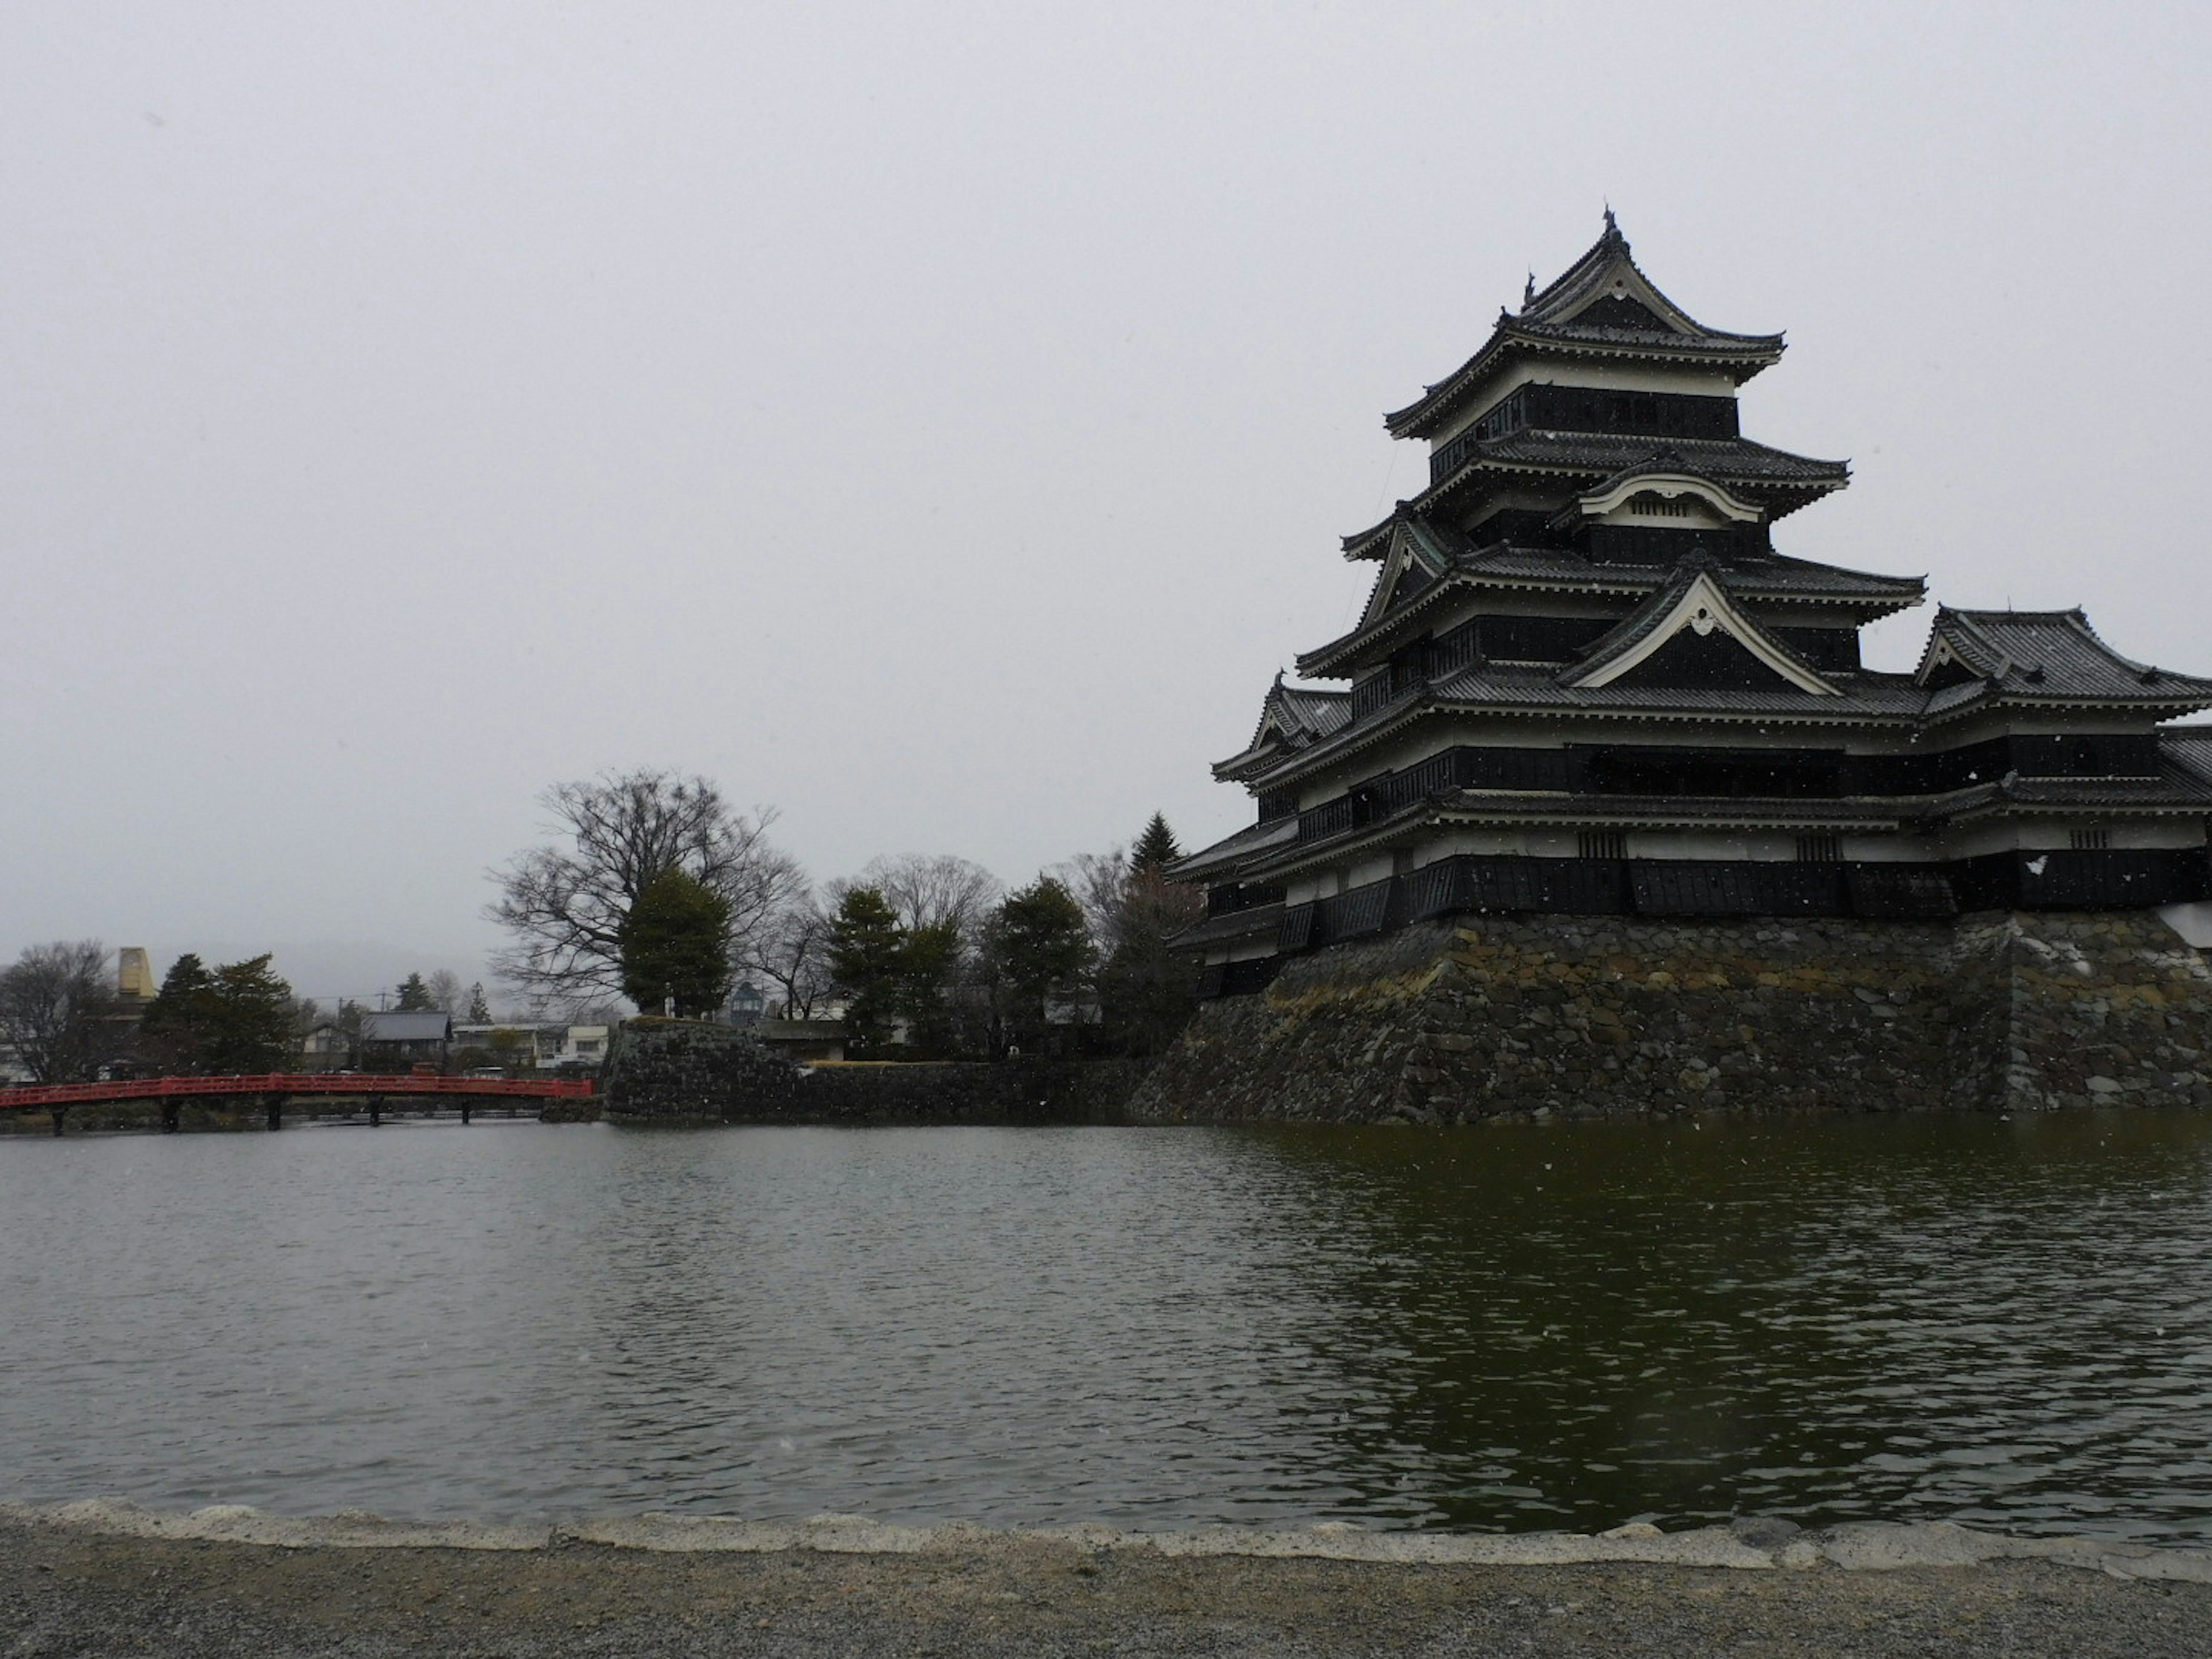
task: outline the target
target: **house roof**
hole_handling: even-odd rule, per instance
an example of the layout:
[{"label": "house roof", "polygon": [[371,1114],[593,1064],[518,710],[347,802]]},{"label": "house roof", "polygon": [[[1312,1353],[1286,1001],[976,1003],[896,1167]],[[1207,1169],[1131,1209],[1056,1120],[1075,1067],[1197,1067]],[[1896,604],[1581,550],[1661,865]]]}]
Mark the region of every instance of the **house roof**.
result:
[{"label": "house roof", "polygon": [[1678,562],[1669,577],[1624,619],[1556,677],[1563,684],[1586,690],[1607,682],[1624,665],[1633,666],[1666,638],[1687,628],[1727,635],[1769,672],[1802,692],[1823,696],[1837,694],[1837,687],[1823,678],[1787,643],[1763,629],[1741,611],[1717,561],[1701,553],[1693,553]]},{"label": "house roof", "polygon": [[1968,611],[1939,608],[1916,678],[1940,692],[1963,690],[1968,680],[2022,699],[2141,702],[2193,708],[2212,706],[2212,680],[2180,674],[2124,657],[2103,642],[2079,607],[2062,611]]},{"label": "house roof", "polygon": [[1295,816],[1285,816],[1244,827],[1210,846],[1190,854],[1169,866],[1166,872],[1172,880],[1187,881],[1199,880],[1224,866],[1266,848],[1296,839],[1298,821]]},{"label": "house roof", "polygon": [[[1453,549],[1446,574],[1406,592],[1402,581],[1382,608],[1335,640],[1298,656],[1295,665],[1303,676],[1338,677],[1368,650],[1446,603],[1449,596],[1498,588],[1601,596],[1644,596],[1669,582],[1674,567],[1652,562],[1595,562],[1581,552],[1501,544],[1477,550],[1459,532],[1443,530],[1425,520],[1412,520],[1401,529],[1420,531],[1429,544]],[[1716,560],[1733,594],[1747,602],[1822,603],[1847,606],[1865,613],[1868,620],[1918,604],[1926,595],[1923,580],[1854,571],[1771,554],[1749,555],[1729,551]]]},{"label": "house roof", "polygon": [[[1702,714],[1799,721],[1937,724],[1996,705],[2122,708],[2160,719],[2212,707],[2212,682],[2124,659],[2104,643],[2080,610],[2049,612],[1939,611],[1918,669],[1911,675],[1814,669],[1784,640],[1729,602],[1741,597],[1735,572],[1721,562],[1695,552],[1674,566],[1626,618],[1564,669],[1480,663],[1408,690],[1372,718],[1353,724],[1346,702],[1342,724],[1297,745],[1252,750],[1216,768],[1216,776],[1248,781],[1266,777],[1292,759],[1315,762],[1362,747],[1418,710],[1672,717]],[[1765,687],[1714,689],[1624,684],[1602,674],[1605,665],[1637,652],[1658,629],[1670,629],[1690,587],[1709,583],[1717,621],[1779,676]],[[1380,623],[1300,659],[1304,672],[1328,672],[1388,631]]]},{"label": "house roof", "polygon": [[1526,294],[1519,313],[1502,309],[1488,342],[1451,374],[1425,388],[1421,398],[1383,417],[1393,437],[1427,438],[1466,404],[1492,368],[1514,351],[1703,362],[1728,369],[1739,383],[1778,359],[1786,346],[1782,334],[1738,334],[1711,328],[1691,317],[1653,284],[1632,258],[1629,243],[1608,209],[1601,237],[1543,291]]},{"label": "house roof", "polygon": [[1264,699],[1261,718],[1245,750],[1217,763],[1213,769],[1217,776],[1235,776],[1259,763],[1305,749],[1345,728],[1352,720],[1348,692],[1286,685],[1279,674]]},{"label": "house roof", "polygon": [[1272,936],[1279,926],[1285,907],[1281,901],[1215,916],[1206,917],[1172,936],[1170,942],[1179,949],[1193,949],[1230,943],[1260,935]]},{"label": "house roof", "polygon": [[420,1042],[448,1040],[451,1034],[451,1018],[441,1010],[394,1012],[365,1012],[362,1018],[362,1036],[365,1042]]},{"label": "house roof", "polygon": [[1793,454],[1747,439],[1668,439],[1662,447],[1649,434],[1577,432],[1531,428],[1474,441],[1457,465],[1380,522],[1342,538],[1347,558],[1377,558],[1387,547],[1390,531],[1403,515],[1434,514],[1477,481],[1528,477],[1547,480],[1577,495],[1664,458],[1762,506],[1771,518],[1779,518],[1850,483],[1849,464]]}]

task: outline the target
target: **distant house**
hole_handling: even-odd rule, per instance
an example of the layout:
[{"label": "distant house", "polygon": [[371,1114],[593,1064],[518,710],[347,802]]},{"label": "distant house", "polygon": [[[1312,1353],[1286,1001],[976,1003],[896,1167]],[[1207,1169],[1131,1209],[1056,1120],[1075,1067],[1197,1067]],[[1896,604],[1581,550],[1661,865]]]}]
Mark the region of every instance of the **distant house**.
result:
[{"label": "distant house", "polygon": [[603,1024],[572,1025],[566,1028],[563,1042],[554,1063],[568,1066],[598,1066],[606,1056],[611,1028]]},{"label": "distant house", "polygon": [[452,1034],[451,1018],[441,1010],[364,1012],[361,1024],[361,1059],[366,1070],[398,1070],[428,1062],[442,1069],[447,1060]]},{"label": "distant house", "polygon": [[349,1033],[335,1020],[321,1020],[308,1029],[301,1036],[300,1048],[300,1066],[307,1073],[342,1070],[352,1063],[352,1042]]},{"label": "distant house", "polygon": [[469,1056],[465,1063],[472,1065],[496,1065],[510,1071],[526,1071],[556,1063],[565,1044],[567,1027],[556,1024],[502,1023],[456,1024],[452,1038],[455,1054]]},{"label": "distant house", "polygon": [[738,984],[731,992],[725,1006],[725,1018],[729,1024],[738,1027],[749,1027],[758,1024],[766,1015],[766,998],[757,988],[749,982]]}]

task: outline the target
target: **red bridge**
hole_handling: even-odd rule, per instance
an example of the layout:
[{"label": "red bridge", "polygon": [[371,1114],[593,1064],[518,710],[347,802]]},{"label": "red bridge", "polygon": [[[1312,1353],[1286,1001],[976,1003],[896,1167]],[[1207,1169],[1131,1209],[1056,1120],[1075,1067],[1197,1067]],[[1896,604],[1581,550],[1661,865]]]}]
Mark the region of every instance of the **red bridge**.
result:
[{"label": "red bridge", "polygon": [[457,1096],[465,1123],[478,1101],[578,1099],[592,1097],[592,1080],[488,1079],[422,1074],[271,1073],[228,1076],[185,1076],[129,1079],[0,1090],[0,1111],[44,1110],[52,1113],[55,1133],[59,1135],[66,1111],[75,1105],[148,1101],[160,1103],[165,1132],[177,1129],[179,1105],[185,1097],[253,1097],[265,1102],[268,1128],[279,1128],[283,1100],[294,1097],[366,1097],[372,1124],[380,1121],[385,1100],[396,1097]]}]

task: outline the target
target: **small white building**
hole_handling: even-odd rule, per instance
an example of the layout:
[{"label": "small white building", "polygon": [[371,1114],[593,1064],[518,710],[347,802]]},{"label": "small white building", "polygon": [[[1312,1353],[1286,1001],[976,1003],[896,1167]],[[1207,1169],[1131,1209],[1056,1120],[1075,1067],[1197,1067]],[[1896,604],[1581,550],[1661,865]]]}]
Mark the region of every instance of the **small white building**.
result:
[{"label": "small white building", "polygon": [[611,1031],[608,1024],[572,1024],[565,1028],[562,1046],[553,1063],[566,1066],[598,1066],[605,1059]]}]

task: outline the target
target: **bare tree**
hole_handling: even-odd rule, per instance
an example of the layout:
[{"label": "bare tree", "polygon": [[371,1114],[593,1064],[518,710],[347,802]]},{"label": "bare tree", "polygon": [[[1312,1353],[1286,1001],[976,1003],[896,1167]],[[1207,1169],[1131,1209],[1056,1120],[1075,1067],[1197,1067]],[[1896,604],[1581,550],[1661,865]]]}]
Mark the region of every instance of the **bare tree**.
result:
[{"label": "bare tree", "polygon": [[783,1018],[800,1019],[811,1018],[816,1006],[832,988],[829,959],[830,909],[811,895],[801,893],[792,897],[733,957],[738,972],[768,980],[782,993]]},{"label": "bare tree", "polygon": [[455,1018],[461,1018],[467,1006],[468,992],[457,974],[451,969],[441,969],[427,977],[426,984],[433,1007]]},{"label": "bare tree", "polygon": [[1082,908],[1093,947],[1101,961],[1109,958],[1121,945],[1126,899],[1130,878],[1129,861],[1125,848],[1115,844],[1102,854],[1081,854],[1047,872],[1067,889]]},{"label": "bare tree", "polygon": [[128,1036],[106,949],[100,941],[91,939],[26,948],[16,963],[0,973],[0,1030],[38,1083],[54,1084],[91,1079],[100,1066],[121,1054]]},{"label": "bare tree", "polygon": [[969,860],[951,854],[927,855],[911,854],[876,858],[863,869],[860,883],[878,888],[897,914],[901,926],[911,932],[952,925],[964,941],[972,941],[984,920],[1004,896],[1003,884],[990,872]]},{"label": "bare tree", "polygon": [[526,991],[569,1001],[621,992],[620,929],[630,907],[649,883],[668,870],[681,869],[730,900],[733,954],[750,941],[805,881],[799,866],[766,838],[776,814],[763,806],[750,816],[732,811],[710,781],[647,768],[552,787],[543,799],[556,834],[567,844],[525,850],[493,875],[500,893],[486,914],[509,932],[514,943],[495,960],[501,976]]}]

